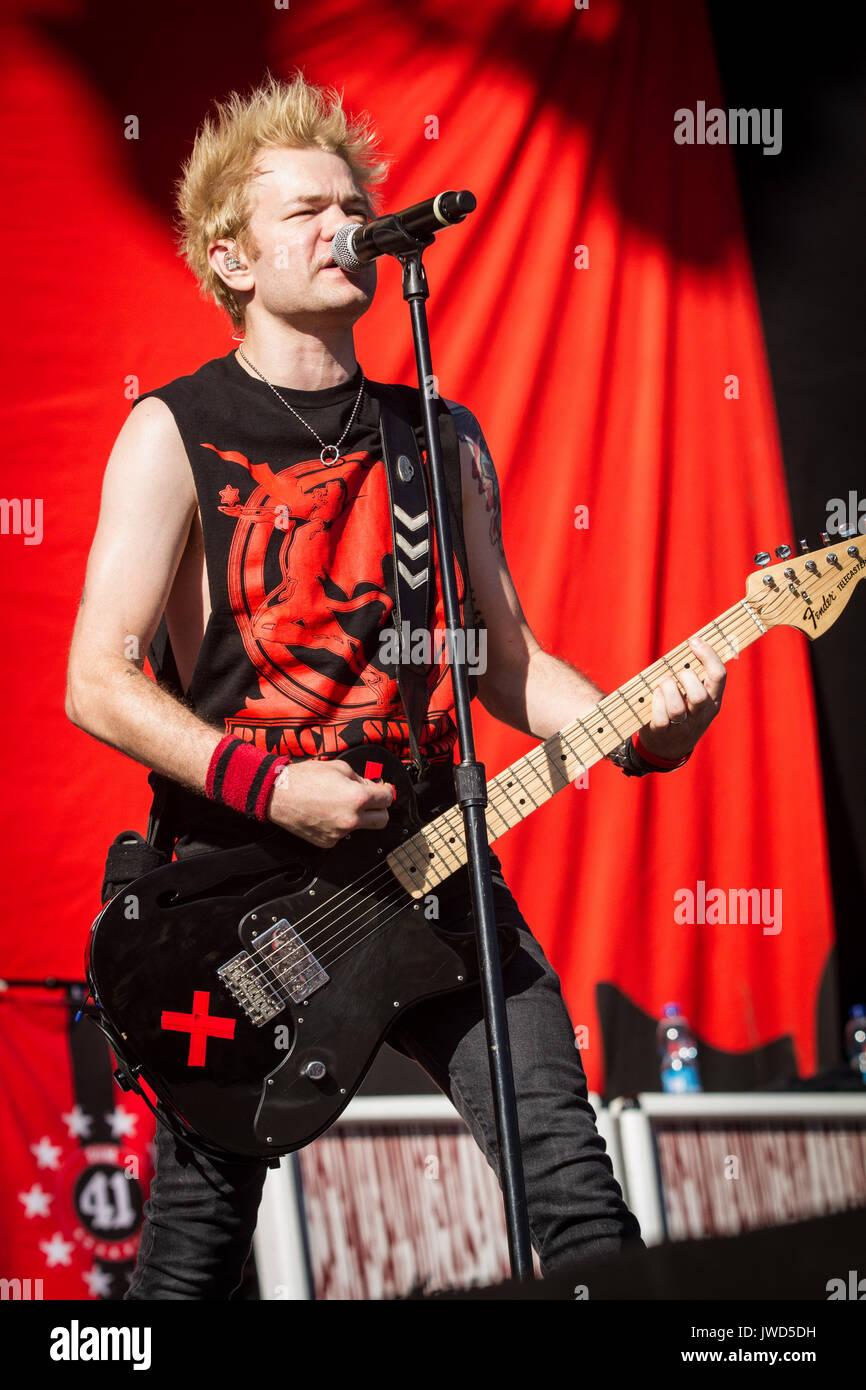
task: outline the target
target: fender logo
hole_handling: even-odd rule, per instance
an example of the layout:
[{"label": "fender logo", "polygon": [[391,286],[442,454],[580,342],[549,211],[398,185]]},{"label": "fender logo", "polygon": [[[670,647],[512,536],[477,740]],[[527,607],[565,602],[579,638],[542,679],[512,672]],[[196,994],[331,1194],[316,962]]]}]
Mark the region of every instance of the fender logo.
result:
[{"label": "fender logo", "polygon": [[819,608],[815,609],[811,606],[807,607],[803,614],[803,621],[810,620],[816,630],[819,624],[819,619],[823,617],[829,609],[831,602],[835,600],[836,595],[833,591],[828,592]]}]

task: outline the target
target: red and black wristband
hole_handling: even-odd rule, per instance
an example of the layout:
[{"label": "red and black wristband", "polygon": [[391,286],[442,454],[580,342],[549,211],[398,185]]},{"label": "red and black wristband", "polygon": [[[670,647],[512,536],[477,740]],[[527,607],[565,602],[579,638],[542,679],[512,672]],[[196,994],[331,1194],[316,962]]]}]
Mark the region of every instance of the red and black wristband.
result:
[{"label": "red and black wristband", "polygon": [[227,806],[252,819],[267,821],[267,809],[271,791],[279,772],[293,760],[289,757],[266,753],[240,738],[228,734],[218,744],[211,758],[205,781],[205,795],[211,800]]},{"label": "red and black wristband", "polygon": [[666,773],[682,767],[691,757],[691,752],[679,760],[673,761],[661,758],[645,749],[640,738],[640,734],[636,732],[631,739],[626,740],[608,755],[609,760],[621,769],[625,775],[641,777],[654,772]]},{"label": "red and black wristband", "polygon": [[684,765],[691,756],[691,751],[679,760],[671,760],[662,758],[648,751],[643,744],[638,731],[633,736],[633,746],[640,759],[656,771],[672,771]]}]

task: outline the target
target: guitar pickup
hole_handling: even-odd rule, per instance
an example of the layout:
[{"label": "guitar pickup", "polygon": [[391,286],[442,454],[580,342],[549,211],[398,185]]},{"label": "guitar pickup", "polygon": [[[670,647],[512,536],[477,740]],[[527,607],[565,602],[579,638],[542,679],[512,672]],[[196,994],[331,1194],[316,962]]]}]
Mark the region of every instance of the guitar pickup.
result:
[{"label": "guitar pickup", "polygon": [[255,939],[255,951],[258,961],[292,1002],[300,1003],[328,982],[329,977],[315,956],[289,921],[283,917]]}]

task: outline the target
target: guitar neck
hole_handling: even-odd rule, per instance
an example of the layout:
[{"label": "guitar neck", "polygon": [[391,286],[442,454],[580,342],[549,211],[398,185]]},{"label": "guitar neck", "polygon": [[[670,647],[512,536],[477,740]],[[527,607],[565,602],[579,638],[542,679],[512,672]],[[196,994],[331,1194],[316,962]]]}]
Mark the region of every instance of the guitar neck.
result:
[{"label": "guitar neck", "polygon": [[[685,641],[605,697],[592,709],[540,744],[488,782],[486,816],[490,842],[495,841],[615,749],[650,720],[653,690],[666,675],[678,678],[686,668],[703,677],[703,666]],[[462,811],[453,805],[388,855],[389,867],[406,890],[414,897],[424,896],[468,862]],[[697,635],[704,639],[726,663],[767,631],[751,604],[743,600],[709,623]]]}]

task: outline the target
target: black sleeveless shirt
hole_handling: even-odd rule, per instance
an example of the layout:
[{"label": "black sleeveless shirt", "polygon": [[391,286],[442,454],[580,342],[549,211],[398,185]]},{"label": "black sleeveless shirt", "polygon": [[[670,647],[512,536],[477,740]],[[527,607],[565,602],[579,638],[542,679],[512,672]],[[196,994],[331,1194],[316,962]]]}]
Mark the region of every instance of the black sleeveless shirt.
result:
[{"label": "black sleeveless shirt", "polygon": [[[139,396],[134,404],[155,395],[171,409],[190,461],[201,518],[211,610],[188,690],[178,692],[202,719],[271,752],[326,758],[365,741],[384,744],[407,762],[410,757],[407,722],[395,681],[380,656],[383,631],[393,628],[393,566],[389,501],[379,430],[380,383],[368,381],[335,465],[322,464],[319,443],[337,444],[350,422],[361,382],[361,367],[342,385],[314,392],[276,388],[299,415],[292,413],[267,383],[248,374],[232,352],[205,363],[195,372]],[[450,669],[436,646],[428,678],[429,704],[419,742],[426,759],[451,767],[456,736]],[[441,399],[438,404],[459,598],[465,623],[473,623],[462,524],[457,434],[449,410]],[[388,387],[399,392],[412,418],[422,458],[426,464],[418,389]],[[431,604],[432,630],[445,628],[438,562]],[[165,652],[156,641],[150,655],[159,675]]]}]

